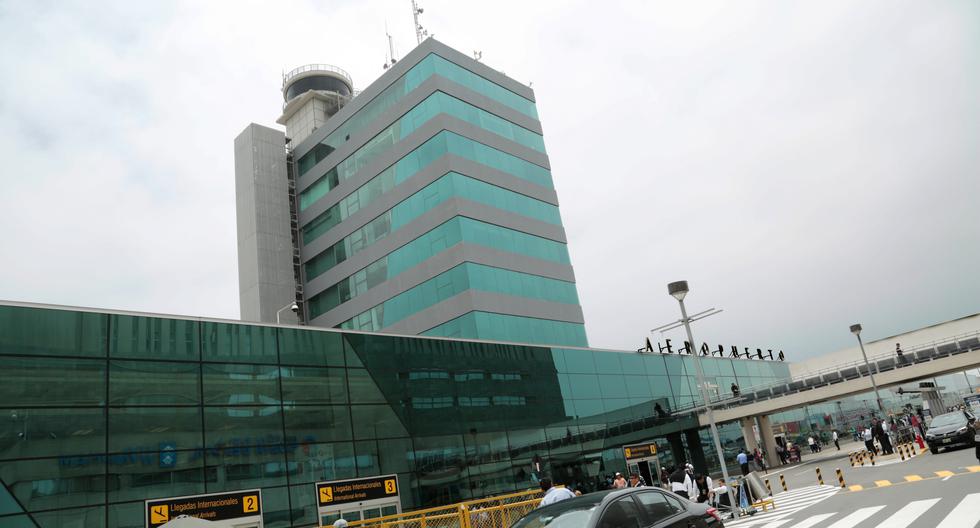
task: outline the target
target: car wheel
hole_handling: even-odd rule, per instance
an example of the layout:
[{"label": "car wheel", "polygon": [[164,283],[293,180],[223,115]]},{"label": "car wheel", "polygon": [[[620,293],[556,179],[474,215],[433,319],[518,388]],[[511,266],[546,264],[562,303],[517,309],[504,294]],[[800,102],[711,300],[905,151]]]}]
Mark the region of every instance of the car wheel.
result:
[{"label": "car wheel", "polygon": [[935,447],[930,447],[930,452],[933,454],[937,454],[939,453],[939,449]]}]

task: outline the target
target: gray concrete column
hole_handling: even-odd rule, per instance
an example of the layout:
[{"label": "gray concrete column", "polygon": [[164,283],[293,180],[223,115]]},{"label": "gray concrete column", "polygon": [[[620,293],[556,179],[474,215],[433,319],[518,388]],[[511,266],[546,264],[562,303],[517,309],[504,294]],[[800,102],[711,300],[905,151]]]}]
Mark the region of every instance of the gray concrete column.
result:
[{"label": "gray concrete column", "polygon": [[668,441],[670,445],[675,465],[684,464],[687,460],[682,439],[681,434],[679,432],[666,435]]},{"label": "gray concrete column", "polygon": [[690,454],[691,463],[695,468],[695,472],[707,472],[708,468],[703,447],[701,443],[698,429],[689,429],[685,431],[688,450]]},{"label": "gray concrete column", "polygon": [[748,449],[749,453],[753,452],[758,446],[755,436],[753,426],[755,423],[754,417],[747,417],[740,419],[742,429],[743,440],[746,448]]},{"label": "gray concrete column", "polygon": [[773,432],[769,416],[761,415],[757,417],[762,447],[766,454],[766,463],[769,468],[779,467],[779,458],[776,452],[776,443],[775,436]]}]

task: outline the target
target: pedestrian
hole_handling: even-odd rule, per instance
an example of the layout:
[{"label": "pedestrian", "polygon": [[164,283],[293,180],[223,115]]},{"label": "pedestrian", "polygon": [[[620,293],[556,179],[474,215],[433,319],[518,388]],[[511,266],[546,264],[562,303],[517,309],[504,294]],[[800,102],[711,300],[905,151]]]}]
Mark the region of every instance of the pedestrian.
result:
[{"label": "pedestrian", "polygon": [[761,448],[757,447],[754,452],[754,458],[757,466],[760,471],[765,471],[766,469],[764,456],[765,454]]},{"label": "pedestrian", "polygon": [[921,422],[916,414],[912,414],[910,417],[910,423],[914,431],[913,434],[918,434],[918,436],[924,436],[921,426]]},{"label": "pedestrian", "polygon": [[557,502],[575,497],[575,495],[572,491],[565,487],[553,487],[551,478],[546,477],[541,479],[539,483],[544,495],[539,506],[540,507],[546,506]]},{"label": "pedestrian", "polygon": [[671,486],[671,491],[686,498],[690,498],[690,490],[693,486],[693,482],[689,474],[688,475],[683,466],[677,466],[671,473],[669,478]]},{"label": "pedestrian", "polygon": [[812,433],[808,438],[808,444],[811,451],[811,453],[816,453],[816,443],[812,435]]},{"label": "pedestrian", "polygon": [[665,489],[670,489],[670,484],[669,479],[670,473],[666,467],[661,467],[660,477],[661,479],[661,486]]},{"label": "pedestrian", "polygon": [[643,487],[647,486],[644,478],[635,472],[631,472],[628,487],[634,488],[637,487]]},{"label": "pedestrian", "polygon": [[838,451],[840,450],[839,439],[838,433],[836,429],[832,431],[832,439]]},{"label": "pedestrian", "polygon": [[613,489],[621,489],[625,488],[629,485],[626,480],[620,472],[616,472],[615,477],[612,484]]},{"label": "pedestrian", "polygon": [[899,366],[904,366],[905,364],[905,357],[899,343],[896,343],[896,349],[897,361]]},{"label": "pedestrian", "polygon": [[697,491],[696,502],[701,503],[708,503],[713,497],[713,484],[712,480],[709,476],[699,473],[695,475],[694,481]]},{"label": "pedestrian", "polygon": [[978,460],[978,463],[980,463],[980,420],[976,420],[973,422],[974,432],[974,438],[975,442],[976,450],[975,454]]},{"label": "pedestrian", "polygon": [[785,448],[781,444],[777,443],[775,449],[779,460],[781,465],[785,465],[786,461],[786,455]]},{"label": "pedestrian", "polygon": [[714,499],[715,505],[722,508],[729,508],[731,505],[728,494],[728,488],[724,479],[718,479],[717,486],[712,490]]},{"label": "pedestrian", "polygon": [[863,435],[864,443],[865,441],[866,450],[876,455],[878,454],[876,446],[874,444],[874,440],[873,433],[870,427],[865,428]]},{"label": "pedestrian", "polygon": [[348,527],[348,523],[345,519],[341,518],[339,518],[332,524],[333,528],[346,528]]},{"label": "pedestrian", "polygon": [[731,386],[731,390],[733,397],[737,397],[736,398],[740,396],[740,391],[738,385],[732,382]]},{"label": "pedestrian", "polygon": [[892,447],[885,429],[886,425],[884,425],[883,420],[879,420],[875,419],[874,433],[878,441],[881,445],[883,455],[889,455],[893,453]]},{"label": "pedestrian", "polygon": [[736,458],[737,461],[740,466],[743,476],[749,473],[748,457],[746,453],[744,448],[741,448]]}]

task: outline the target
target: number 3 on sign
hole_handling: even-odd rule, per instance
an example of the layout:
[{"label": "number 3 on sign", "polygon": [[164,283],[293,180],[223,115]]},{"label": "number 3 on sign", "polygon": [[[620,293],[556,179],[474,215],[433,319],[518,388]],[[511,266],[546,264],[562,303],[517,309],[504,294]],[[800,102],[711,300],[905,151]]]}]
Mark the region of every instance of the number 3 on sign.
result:
[{"label": "number 3 on sign", "polygon": [[388,479],[384,481],[385,493],[388,494],[394,494],[397,492],[396,485],[396,481],[393,479]]},{"label": "number 3 on sign", "polygon": [[258,512],[258,499],[257,495],[251,495],[243,497],[243,510],[245,513]]}]

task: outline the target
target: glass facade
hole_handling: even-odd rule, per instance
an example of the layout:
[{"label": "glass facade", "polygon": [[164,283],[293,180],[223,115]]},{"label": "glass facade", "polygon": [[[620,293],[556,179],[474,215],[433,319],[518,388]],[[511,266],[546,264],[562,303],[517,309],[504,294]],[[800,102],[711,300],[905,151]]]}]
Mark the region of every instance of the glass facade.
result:
[{"label": "glass facade", "polygon": [[[319,329],[250,325],[233,322],[74,311],[69,309],[0,305],[0,508],[0,526],[142,527],[144,499],[261,487],[267,527],[308,526],[316,523],[313,481],[398,473],[404,510],[533,487],[541,472],[590,490],[606,472],[623,468],[620,445],[654,438],[664,443],[664,457],[680,456],[675,449],[694,449],[688,438],[697,425],[690,419],[671,419],[658,414],[692,401],[689,357],[368,334]],[[780,363],[706,357],[718,385],[729,378],[786,379],[789,367]]]},{"label": "glass facade", "polygon": [[[447,333],[466,338],[494,337],[549,345],[588,346],[544,141],[531,95],[505,77],[472,60],[437,47],[399,64],[400,77],[392,69],[376,83],[383,87],[372,100],[353,99],[356,109],[310,151],[303,151],[296,161],[301,190],[295,198],[300,214],[300,256],[304,298],[303,317],[313,325],[408,334]],[[447,264],[444,251],[467,244],[457,260]],[[511,328],[503,332],[492,327],[491,321],[512,320]],[[371,301],[355,304],[351,301],[371,291]],[[501,295],[465,296],[470,289]],[[331,153],[350,140],[356,136],[342,155]],[[548,302],[522,303],[521,298]],[[331,271],[343,263],[343,273]]]}]

